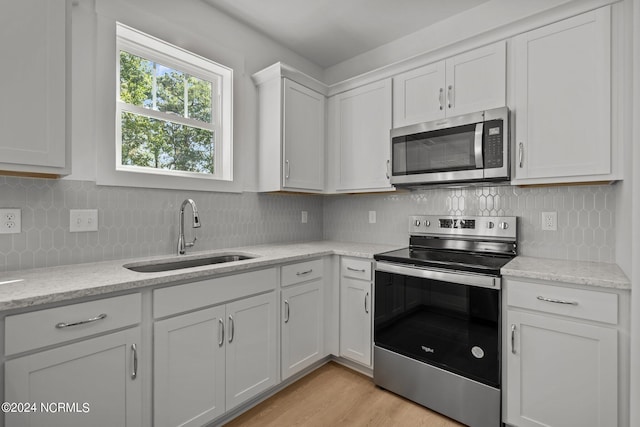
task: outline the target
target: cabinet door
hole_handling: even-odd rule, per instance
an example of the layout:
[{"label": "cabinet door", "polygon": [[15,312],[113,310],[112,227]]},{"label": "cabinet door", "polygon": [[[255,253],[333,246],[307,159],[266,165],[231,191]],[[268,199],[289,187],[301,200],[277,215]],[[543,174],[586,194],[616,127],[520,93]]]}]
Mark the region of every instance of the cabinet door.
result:
[{"label": "cabinet door", "polygon": [[324,187],[324,173],[325,139],[324,135],[325,123],[325,96],[288,79],[284,79],[284,91],[283,172],[283,187],[289,189],[322,191]]},{"label": "cabinet door", "polygon": [[397,75],[393,79],[393,128],[400,127],[445,117],[445,60]]},{"label": "cabinet door", "polygon": [[594,427],[605,427],[617,425],[617,331],[613,329],[508,310],[508,343],[506,347],[507,373],[507,413],[506,422],[515,426]]},{"label": "cabinet door", "polygon": [[506,103],[506,42],[501,42],[461,54],[446,60],[446,116],[452,116],[466,114],[493,108],[504,107]]},{"label": "cabinet door", "polygon": [[[141,426],[142,392],[140,368],[134,360],[138,357],[141,333],[139,328],[134,328],[11,360],[5,363],[5,400],[9,402],[35,402],[38,411],[31,413],[5,413],[6,426],[54,427],[114,426]],[[52,404],[65,403],[65,411],[49,405],[44,409],[41,404]]]},{"label": "cabinet door", "polygon": [[3,2],[0,17],[0,55],[4,63],[0,85],[0,127],[2,134],[0,141],[0,169],[30,172],[43,170],[36,167],[64,168],[66,159],[65,122],[65,36],[66,0],[23,0],[16,2]]},{"label": "cabinet door", "polygon": [[240,300],[227,305],[227,343],[226,356],[227,360],[226,379],[226,406],[229,410],[256,395],[276,384],[277,366],[276,362],[277,322],[276,298],[275,291],[253,297]]},{"label": "cabinet door", "polygon": [[225,306],[220,306],[191,313],[156,322],[154,326],[154,426],[200,426],[223,414],[225,410],[225,350],[224,346]]},{"label": "cabinet door", "polygon": [[[610,9],[608,7],[572,18],[514,37],[515,72],[516,160],[515,165],[516,179],[566,178],[570,181],[598,180],[598,175],[611,174],[611,82]],[[555,182],[549,179],[537,182]]]},{"label": "cabinet door", "polygon": [[372,297],[371,282],[342,277],[341,279],[340,318],[340,355],[368,366],[371,366],[371,350],[372,344],[371,325]]},{"label": "cabinet door", "polygon": [[323,357],[323,308],[322,279],[288,288],[282,290],[282,378],[285,379],[309,366]]},{"label": "cabinet door", "polygon": [[336,95],[333,100],[332,144],[335,144],[335,152],[332,158],[334,163],[336,184],[336,190],[350,192],[391,189],[389,178],[391,111],[391,79],[386,79]]}]

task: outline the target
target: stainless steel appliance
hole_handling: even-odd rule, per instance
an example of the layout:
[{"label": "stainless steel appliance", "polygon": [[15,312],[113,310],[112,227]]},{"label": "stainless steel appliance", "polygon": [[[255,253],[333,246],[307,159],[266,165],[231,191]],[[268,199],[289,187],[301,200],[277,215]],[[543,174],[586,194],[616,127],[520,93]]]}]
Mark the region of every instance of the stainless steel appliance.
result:
[{"label": "stainless steel appliance", "polygon": [[497,181],[508,181],[510,177],[509,138],[509,113],[507,107],[495,109],[398,128],[391,129],[391,184],[399,186],[414,186],[428,184]]},{"label": "stainless steel appliance", "polygon": [[376,254],[374,308],[374,382],[381,387],[394,392],[470,426],[480,427],[501,425],[501,365],[500,361],[501,289],[500,268],[516,256],[517,217],[465,217],[421,215],[410,217],[410,246],[404,249]]}]

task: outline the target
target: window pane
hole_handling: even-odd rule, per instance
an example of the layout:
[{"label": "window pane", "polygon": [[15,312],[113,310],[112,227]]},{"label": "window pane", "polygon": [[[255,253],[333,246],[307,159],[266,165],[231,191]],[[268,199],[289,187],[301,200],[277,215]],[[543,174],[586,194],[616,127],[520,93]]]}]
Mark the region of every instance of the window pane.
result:
[{"label": "window pane", "polygon": [[136,56],[124,51],[120,51],[120,99],[124,102],[134,105],[152,108],[153,76],[153,63],[143,58]]},{"label": "window pane", "polygon": [[185,110],[185,82],[186,76],[184,73],[156,63],[157,95],[157,111],[173,113],[186,117]]},{"label": "window pane", "polygon": [[146,117],[127,112],[122,112],[122,165],[213,174],[214,170],[214,132]]},{"label": "window pane", "polygon": [[188,117],[194,119],[209,123],[211,122],[212,90],[212,83],[208,81],[202,80],[192,76],[188,76]]}]

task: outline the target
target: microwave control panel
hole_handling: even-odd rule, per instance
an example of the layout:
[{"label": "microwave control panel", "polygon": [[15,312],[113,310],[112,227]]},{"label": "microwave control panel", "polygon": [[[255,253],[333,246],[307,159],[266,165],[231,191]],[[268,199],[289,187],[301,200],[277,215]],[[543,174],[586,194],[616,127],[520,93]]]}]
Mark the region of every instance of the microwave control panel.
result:
[{"label": "microwave control panel", "polygon": [[503,151],[504,147],[503,142],[503,124],[502,120],[492,120],[484,123],[484,165],[485,169],[494,168],[501,168],[503,165]]}]

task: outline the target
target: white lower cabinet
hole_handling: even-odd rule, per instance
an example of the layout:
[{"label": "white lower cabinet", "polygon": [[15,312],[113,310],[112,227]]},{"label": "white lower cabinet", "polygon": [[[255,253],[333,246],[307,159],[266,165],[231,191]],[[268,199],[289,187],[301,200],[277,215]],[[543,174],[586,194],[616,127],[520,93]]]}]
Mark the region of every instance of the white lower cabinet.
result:
[{"label": "white lower cabinet", "polygon": [[324,356],[323,349],[323,320],[323,294],[322,290],[323,282],[321,278],[311,282],[290,287],[282,290],[282,355],[282,380],[288,378],[319,360]]},{"label": "white lower cabinet", "polygon": [[154,326],[154,426],[201,426],[276,384],[276,341],[276,299],[274,291],[242,299],[223,305],[177,316],[156,322]]},{"label": "white lower cabinet", "polygon": [[124,426],[130,427],[142,425],[142,387],[137,364],[141,333],[140,326],[94,338],[61,347],[16,358],[5,363],[5,401],[22,404],[30,402],[37,407],[29,413],[11,412],[5,413],[5,425],[9,427],[29,426],[34,427],[41,426],[45,427]]},{"label": "white lower cabinet", "polygon": [[[600,322],[617,323],[617,294],[517,281],[507,281],[506,288],[509,307],[506,314],[505,352],[506,374],[506,415],[504,421],[510,425],[522,427],[574,427],[605,427],[618,425],[618,331],[615,325],[602,325],[588,319],[601,317],[601,313],[614,312],[612,319],[601,318]],[[590,308],[595,301],[595,311]]]},{"label": "white lower cabinet", "polygon": [[373,304],[371,274],[371,262],[367,260],[362,260],[343,258],[341,263],[340,294],[340,356],[355,361],[368,367],[372,367],[372,310]]}]

